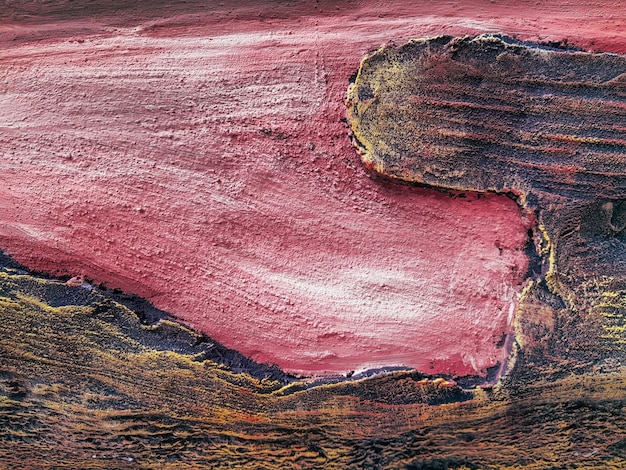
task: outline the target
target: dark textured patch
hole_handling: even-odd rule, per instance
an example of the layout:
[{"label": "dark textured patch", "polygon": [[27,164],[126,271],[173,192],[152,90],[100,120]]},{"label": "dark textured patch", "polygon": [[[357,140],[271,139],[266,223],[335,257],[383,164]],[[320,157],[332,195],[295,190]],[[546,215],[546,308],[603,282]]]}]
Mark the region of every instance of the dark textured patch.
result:
[{"label": "dark textured patch", "polygon": [[399,48],[383,48],[364,60],[349,98],[350,119],[366,162],[385,174],[406,180],[459,189],[544,193],[572,199],[593,199],[600,195],[607,197],[626,197],[626,141],[623,136],[626,119],[626,58],[613,54],[594,54],[555,49],[521,42],[500,35],[484,35],[474,38],[440,38],[412,41]]}]

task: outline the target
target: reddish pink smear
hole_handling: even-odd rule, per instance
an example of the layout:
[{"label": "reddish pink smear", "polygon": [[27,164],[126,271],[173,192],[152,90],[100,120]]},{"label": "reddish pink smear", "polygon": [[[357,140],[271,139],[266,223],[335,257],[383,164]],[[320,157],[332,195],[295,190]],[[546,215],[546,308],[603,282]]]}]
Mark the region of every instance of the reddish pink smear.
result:
[{"label": "reddish pink smear", "polygon": [[578,21],[580,11],[564,12],[562,8],[547,7],[527,22],[507,5],[462,7],[399,3],[393,12],[373,2],[351,12],[345,5],[331,15],[285,8],[280,18],[271,18],[276,6],[243,7],[241,18],[218,11],[160,20],[127,19],[128,25],[109,27],[106,20],[5,26],[2,35],[0,86],[0,246],[33,269],[86,275],[141,295],[228,346],[296,373],[325,374],[389,365],[404,365],[435,373],[478,374],[507,357],[499,342],[508,331],[528,261],[522,251],[528,226],[514,202],[502,196],[454,198],[438,192],[377,181],[364,170],[347,137],[343,101],[348,81],[363,55],[386,41],[443,33],[461,34],[496,30],[536,39],[561,39],[566,36],[588,46],[597,37],[606,47],[622,47],[609,32]]}]

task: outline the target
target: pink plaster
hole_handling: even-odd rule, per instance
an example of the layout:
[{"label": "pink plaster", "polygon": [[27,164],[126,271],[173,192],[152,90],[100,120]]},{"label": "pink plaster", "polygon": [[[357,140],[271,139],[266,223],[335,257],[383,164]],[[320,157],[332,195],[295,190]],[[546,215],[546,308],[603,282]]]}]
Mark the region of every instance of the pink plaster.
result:
[{"label": "pink plaster", "polygon": [[[343,100],[349,79],[363,55],[387,41],[403,42],[409,37],[499,31],[532,39],[561,39],[565,36],[593,48],[587,37],[600,37],[606,50],[619,43],[608,31],[576,21],[576,13],[555,7],[536,16],[529,5],[525,22],[503,2],[451,7],[432,2],[404,2],[390,9],[371,2],[350,10],[348,3],[321,2],[321,13],[312,6],[277,7],[273,3],[233,7],[169,18],[127,18],[115,24],[107,17],[79,20],[18,22],[2,28],[0,55],[0,246],[30,267],[59,273],[80,274],[143,296],[230,347],[293,372],[325,374],[390,365],[404,365],[435,373],[479,374],[505,359],[507,353],[498,343],[509,327],[528,263],[523,251],[529,225],[513,201],[496,195],[455,197],[432,190],[409,187],[374,179],[363,168],[347,136]],[[575,21],[579,37],[571,36]]]}]

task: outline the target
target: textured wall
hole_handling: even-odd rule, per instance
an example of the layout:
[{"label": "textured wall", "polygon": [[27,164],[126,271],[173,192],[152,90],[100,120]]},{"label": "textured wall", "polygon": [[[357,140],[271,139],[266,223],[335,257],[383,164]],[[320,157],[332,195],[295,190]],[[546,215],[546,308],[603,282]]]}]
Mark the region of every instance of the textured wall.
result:
[{"label": "textured wall", "polygon": [[364,170],[349,141],[343,102],[348,80],[364,55],[386,42],[443,33],[502,31],[533,39],[560,40],[566,37],[582,46],[620,51],[619,3],[607,2],[592,9],[580,6],[520,4],[514,11],[505,3],[368,2],[177,4],[171,6],[117,2],[104,5],[17,2],[3,6],[1,73],[0,245],[31,268],[66,274],[84,273],[87,277],[143,296],[229,346],[262,361],[274,362],[291,371],[309,373],[344,373],[354,369],[399,364],[455,374],[483,373],[503,360],[502,336],[507,334],[527,264],[523,250],[528,224],[513,201],[499,196],[452,195],[380,181]]}]

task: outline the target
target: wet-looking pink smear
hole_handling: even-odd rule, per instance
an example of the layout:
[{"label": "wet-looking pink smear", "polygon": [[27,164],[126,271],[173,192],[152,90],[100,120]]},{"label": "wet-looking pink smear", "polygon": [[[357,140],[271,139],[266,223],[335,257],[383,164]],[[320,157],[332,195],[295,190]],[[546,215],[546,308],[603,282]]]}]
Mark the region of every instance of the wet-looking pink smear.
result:
[{"label": "wet-looking pink smear", "polygon": [[[528,262],[524,252],[528,226],[515,202],[500,195],[454,195],[377,180],[367,173],[351,145],[343,119],[346,82],[373,41],[355,32],[342,37],[317,35],[319,24],[289,20],[269,32],[249,21],[246,34],[226,34],[210,28],[155,36],[136,28],[92,35],[84,42],[56,39],[18,43],[0,53],[4,79],[0,124],[7,142],[0,166],[0,246],[31,269],[78,274],[139,294],[225,345],[257,359],[300,374],[334,374],[385,366],[408,366],[427,372],[456,375],[481,374],[507,359],[503,337],[508,334]],[[210,41],[197,35],[214,34]]]}]

